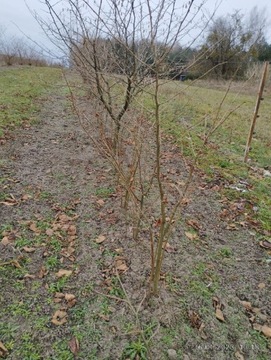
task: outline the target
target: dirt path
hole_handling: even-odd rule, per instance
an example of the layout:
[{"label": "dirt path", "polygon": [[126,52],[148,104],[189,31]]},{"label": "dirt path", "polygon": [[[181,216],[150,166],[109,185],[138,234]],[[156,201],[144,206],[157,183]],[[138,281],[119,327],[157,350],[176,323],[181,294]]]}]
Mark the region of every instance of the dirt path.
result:
[{"label": "dirt path", "polygon": [[[110,167],[94,150],[69,109],[66,98],[60,95],[50,95],[42,110],[39,124],[16,132],[15,138],[0,147],[1,161],[0,165],[2,186],[0,217],[2,226],[0,296],[0,338],[7,351],[7,359],[136,359],[182,359],[270,359],[270,340],[261,334],[262,326],[271,327],[270,288],[270,268],[265,251],[259,247],[255,231],[250,229],[242,209],[244,202],[231,203],[219,195],[219,189],[225,185],[221,180],[207,180],[203,174],[197,173],[182,217],[177,222],[164,263],[160,297],[146,301],[146,295],[150,262],[148,238],[135,244],[120,208],[120,199]],[[169,169],[184,171],[179,152],[170,143],[167,150],[175,155],[168,164]],[[114,270],[120,268],[121,279]]]}]

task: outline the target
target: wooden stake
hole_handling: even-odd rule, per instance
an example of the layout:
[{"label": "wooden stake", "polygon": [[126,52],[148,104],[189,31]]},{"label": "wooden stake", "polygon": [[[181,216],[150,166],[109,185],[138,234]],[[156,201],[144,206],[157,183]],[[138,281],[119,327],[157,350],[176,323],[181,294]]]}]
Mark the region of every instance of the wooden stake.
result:
[{"label": "wooden stake", "polygon": [[263,100],[262,96],[267,76],[268,70],[269,62],[266,61],[264,65],[263,73],[262,76],[259,89],[253,117],[246,145],[244,157],[244,162],[246,163],[248,159],[248,156],[252,139],[255,127],[261,100]]}]

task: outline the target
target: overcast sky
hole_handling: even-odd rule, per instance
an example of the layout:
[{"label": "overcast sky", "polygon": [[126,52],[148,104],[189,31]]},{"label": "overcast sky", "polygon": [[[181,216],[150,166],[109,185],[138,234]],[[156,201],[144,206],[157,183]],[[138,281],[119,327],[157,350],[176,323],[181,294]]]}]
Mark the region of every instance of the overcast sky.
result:
[{"label": "overcast sky", "polygon": [[[7,29],[7,33],[11,35],[17,35],[21,36],[19,29],[34,40],[48,44],[47,40],[38,25],[36,21],[30,13],[26,5],[24,0],[0,0],[0,27],[3,27]],[[254,6],[257,6],[259,10],[265,8],[269,19],[271,20],[271,4],[270,0],[222,0],[219,8],[217,11],[216,15],[225,15],[239,9],[244,13],[248,13]],[[45,10],[41,0],[26,0],[26,2],[31,9],[33,9],[42,15]],[[220,0],[208,0],[207,3],[211,12]],[[271,42],[270,35],[271,31],[269,30],[266,38],[269,43]]]}]

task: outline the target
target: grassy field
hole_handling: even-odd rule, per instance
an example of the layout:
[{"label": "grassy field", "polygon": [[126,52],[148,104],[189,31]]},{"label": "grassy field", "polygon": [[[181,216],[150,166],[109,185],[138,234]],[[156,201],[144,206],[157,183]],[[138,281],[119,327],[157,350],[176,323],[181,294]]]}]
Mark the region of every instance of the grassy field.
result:
[{"label": "grassy field", "polygon": [[[257,204],[259,210],[255,216],[261,223],[265,230],[271,230],[271,204],[270,191],[271,179],[269,175],[271,170],[271,124],[269,115],[271,111],[271,85],[268,81],[264,94],[264,99],[261,103],[259,113],[249,155],[249,160],[246,165],[243,160],[245,148],[253,116],[259,84],[251,79],[249,82],[229,83],[222,83],[197,81],[192,83],[188,82],[170,82],[161,87],[161,109],[162,127],[166,133],[172,135],[179,145],[183,153],[191,159],[212,178],[221,176],[228,181],[233,189],[224,190],[225,194],[235,198],[245,197],[253,203]],[[242,180],[248,180],[251,185],[250,191],[242,194],[235,189]],[[144,105],[149,111],[152,107],[150,98],[144,96]],[[206,136],[209,140],[204,143]]]},{"label": "grassy field", "polygon": [[[258,121],[248,164],[243,164],[243,153],[256,99],[257,84],[232,84],[231,90],[227,92],[227,84],[201,82],[195,83],[168,82],[162,89],[161,115],[164,139],[170,139],[165,167],[179,179],[183,179],[181,172],[187,170],[182,159],[196,165],[198,174],[181,217],[177,218],[161,278],[161,296],[146,300],[150,262],[148,237],[136,242],[132,239],[126,217],[122,216],[121,197],[116,186],[115,177],[106,161],[94,151],[87,136],[78,124],[69,104],[69,94],[58,68],[0,68],[0,124],[2,145],[0,151],[0,290],[0,356],[9,360],[196,360],[200,359],[270,360],[270,335],[264,336],[263,330],[270,331],[271,322],[270,305],[270,290],[271,180],[267,173],[271,170],[270,122],[271,94],[268,84]],[[145,111],[152,108],[151,99],[145,94],[142,102]],[[76,76],[73,81],[84,95]],[[208,142],[204,143],[205,135],[212,132]],[[261,242],[267,244],[266,249],[260,247]]]},{"label": "grassy field", "polygon": [[0,68],[0,76],[1,80],[0,85],[0,138],[7,131],[15,128],[16,126],[29,124],[36,120],[36,114],[40,107],[42,101],[41,97],[45,92],[47,90],[61,78],[61,70],[54,68],[23,67],[19,67],[15,69],[11,68]]}]

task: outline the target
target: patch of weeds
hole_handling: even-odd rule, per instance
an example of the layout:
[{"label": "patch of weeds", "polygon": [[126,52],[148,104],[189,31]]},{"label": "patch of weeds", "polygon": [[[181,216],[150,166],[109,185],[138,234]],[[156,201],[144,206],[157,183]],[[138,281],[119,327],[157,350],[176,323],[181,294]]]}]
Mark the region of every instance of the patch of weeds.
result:
[{"label": "patch of weeds", "polygon": [[22,281],[16,281],[14,284],[14,288],[19,291],[21,291],[25,290],[25,283]]},{"label": "patch of weeds", "polygon": [[52,255],[48,257],[47,258],[45,262],[45,267],[49,270],[55,270],[60,264],[60,260],[59,260],[57,255]]},{"label": "patch of weeds", "polygon": [[225,247],[221,249],[220,248],[219,255],[224,258],[228,258],[232,257],[233,254],[231,249],[230,249],[226,247]]},{"label": "patch of weeds", "polygon": [[271,201],[264,201],[264,200],[259,203],[259,209],[258,214],[257,216],[260,221],[262,225],[265,230],[270,231],[271,229]]},{"label": "patch of weeds", "polygon": [[21,359],[26,360],[41,360],[42,358],[42,356],[40,354],[41,351],[40,346],[39,344],[33,342],[32,338],[32,334],[27,333],[23,333],[25,334],[22,334],[21,339],[20,350],[16,351],[19,353],[20,353]]},{"label": "patch of weeds", "polygon": [[12,304],[11,304],[7,307],[7,311],[13,316],[21,316],[25,318],[29,318],[31,314],[31,310],[28,306],[27,304],[22,301],[18,302],[16,302]]},{"label": "patch of weeds", "polygon": [[42,200],[48,200],[52,198],[52,194],[51,193],[46,191],[43,191],[39,193],[39,198]]},{"label": "patch of weeds", "polygon": [[223,159],[218,162],[218,166],[222,168],[230,168],[231,166],[231,162],[228,161],[224,159]]},{"label": "patch of weeds", "polygon": [[[262,335],[261,334],[261,333],[255,330],[252,330],[249,332],[251,336],[251,341],[248,342],[243,346],[249,350],[252,350],[254,354],[257,354],[257,358],[256,356],[255,359],[260,360],[268,360],[270,355],[270,345],[268,339]],[[261,352],[263,354],[258,354]]]},{"label": "patch of weeds", "polygon": [[83,306],[75,305],[70,311],[70,315],[73,322],[79,325],[79,324],[83,324],[85,320],[86,315],[88,310],[87,311],[87,306]]},{"label": "patch of weeds", "polygon": [[172,273],[167,273],[165,276],[165,282],[168,289],[172,292],[178,292],[180,289],[180,285],[177,280]]},{"label": "patch of weeds", "polygon": [[15,242],[15,246],[21,248],[25,246],[29,246],[29,248],[32,244],[33,246],[33,240],[28,238],[22,237],[18,237],[20,238],[17,238]]},{"label": "patch of weeds", "polygon": [[128,358],[132,360],[134,359],[147,360],[147,353],[148,351],[146,346],[143,341],[139,338],[138,340],[130,342],[126,347],[123,352],[122,357],[123,360]]},{"label": "patch of weeds", "polygon": [[64,289],[66,285],[68,279],[65,276],[59,279],[55,282],[50,284],[49,287],[48,291],[52,294],[58,292],[63,292]]},{"label": "patch of weeds", "polygon": [[[12,350],[14,344],[14,340],[17,334],[17,331],[19,328],[20,327],[10,323],[1,323],[0,321],[0,338],[5,344],[8,350]],[[9,347],[8,345],[9,343]]]},{"label": "patch of weeds", "polygon": [[46,332],[47,328],[46,327],[50,320],[50,318],[46,316],[39,316],[37,315],[35,319],[34,326],[35,329],[39,331],[45,330]]},{"label": "patch of weeds", "polygon": [[49,359],[56,360],[72,360],[75,358],[69,349],[66,341],[58,341],[53,344],[54,355]]},{"label": "patch of weeds", "polygon": [[113,194],[114,193],[114,189],[110,187],[106,188],[107,187],[103,187],[96,189],[95,194],[97,197],[101,197],[106,198]]},{"label": "patch of weeds", "polygon": [[117,277],[113,276],[112,278],[111,276],[111,287],[112,287],[109,293],[112,295],[116,296],[120,298],[124,298],[125,295],[124,292],[119,283],[119,281]]},{"label": "patch of weeds", "polygon": [[100,305],[101,311],[100,313],[104,315],[109,315],[111,314],[111,310],[110,305],[108,298],[104,297],[104,298],[101,303]]},{"label": "patch of weeds", "polygon": [[51,250],[58,253],[60,252],[62,248],[62,244],[61,243],[58,239],[54,238],[51,238],[49,243]]}]

